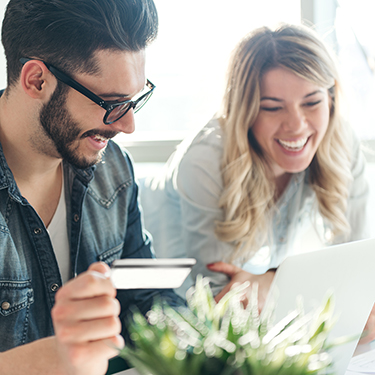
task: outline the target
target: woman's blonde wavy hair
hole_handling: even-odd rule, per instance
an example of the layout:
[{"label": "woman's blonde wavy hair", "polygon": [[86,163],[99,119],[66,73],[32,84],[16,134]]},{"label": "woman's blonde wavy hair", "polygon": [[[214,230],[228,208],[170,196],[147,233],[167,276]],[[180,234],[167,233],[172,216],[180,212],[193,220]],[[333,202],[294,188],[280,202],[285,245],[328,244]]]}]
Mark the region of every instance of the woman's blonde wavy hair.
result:
[{"label": "woman's blonde wavy hair", "polygon": [[257,29],[242,39],[233,52],[229,66],[226,90],[218,117],[223,130],[224,152],[222,163],[222,173],[224,188],[219,203],[224,212],[224,220],[216,223],[216,234],[220,240],[235,244],[235,250],[227,257],[231,261],[237,259],[248,260],[263,245],[267,242],[271,223],[270,218],[276,199],[276,187],[270,174],[266,159],[252,134],[251,129],[258,115],[260,104],[260,82],[263,75],[272,68],[282,67],[307,80],[327,89],[331,98],[330,122],[326,133],[309,168],[309,182],[317,197],[319,213],[330,223],[333,237],[349,234],[350,228],[345,215],[348,195],[348,186],[352,178],[351,174],[350,133],[347,125],[338,114],[340,84],[335,61],[325,45],[313,31],[304,26],[282,25],[274,30],[264,27]]}]

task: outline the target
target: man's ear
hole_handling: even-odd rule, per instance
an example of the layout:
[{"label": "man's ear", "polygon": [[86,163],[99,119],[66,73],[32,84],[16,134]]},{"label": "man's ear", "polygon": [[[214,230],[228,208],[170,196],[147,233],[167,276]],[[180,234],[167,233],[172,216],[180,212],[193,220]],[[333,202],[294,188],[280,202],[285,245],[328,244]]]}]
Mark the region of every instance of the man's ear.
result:
[{"label": "man's ear", "polygon": [[24,64],[20,76],[20,80],[22,87],[26,94],[35,99],[43,99],[50,96],[50,95],[54,90],[56,86],[56,79],[48,69],[42,61],[36,60],[30,60]]}]

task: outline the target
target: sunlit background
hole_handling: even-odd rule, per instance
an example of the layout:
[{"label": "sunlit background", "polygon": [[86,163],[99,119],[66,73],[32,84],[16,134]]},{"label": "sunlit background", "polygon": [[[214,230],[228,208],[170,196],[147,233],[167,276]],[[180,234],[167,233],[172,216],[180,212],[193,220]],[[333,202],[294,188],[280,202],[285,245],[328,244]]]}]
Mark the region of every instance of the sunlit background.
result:
[{"label": "sunlit background", "polygon": [[226,69],[230,53],[238,41],[253,28],[265,25],[273,25],[281,21],[293,23],[300,23],[300,0],[266,0],[260,1],[228,0],[156,0],[160,21],[160,30],[158,38],[148,51],[147,60],[147,73],[150,80],[156,84],[155,95],[147,105],[147,110],[137,113],[137,132],[150,131],[153,139],[180,137],[190,131],[203,126],[217,110],[221,100]]},{"label": "sunlit background", "polygon": [[[126,135],[119,140],[155,140],[180,139],[204,125],[218,109],[223,91],[225,73],[230,53],[240,38],[253,29],[263,25],[273,26],[281,22],[300,23],[304,7],[308,9],[317,30],[338,53],[347,102],[348,117],[362,139],[375,139],[375,113],[373,109],[375,102],[375,24],[373,20],[375,12],[375,0],[230,0],[154,0],[159,12],[160,28],[157,40],[149,47],[147,55],[147,76],[157,86],[153,96],[145,108],[136,115],[136,131],[132,136]],[[0,50],[0,87],[6,87],[5,62],[2,50]],[[0,0],[0,11],[2,15],[8,0]],[[312,20],[303,20],[305,24]]]},{"label": "sunlit background", "polygon": [[349,119],[359,135],[363,139],[375,139],[375,80],[374,76],[375,72],[375,25],[374,21],[375,9],[375,1],[371,0],[339,0],[337,9],[335,27],[337,39],[338,51],[341,73],[345,85],[344,88],[348,102],[349,114]]}]

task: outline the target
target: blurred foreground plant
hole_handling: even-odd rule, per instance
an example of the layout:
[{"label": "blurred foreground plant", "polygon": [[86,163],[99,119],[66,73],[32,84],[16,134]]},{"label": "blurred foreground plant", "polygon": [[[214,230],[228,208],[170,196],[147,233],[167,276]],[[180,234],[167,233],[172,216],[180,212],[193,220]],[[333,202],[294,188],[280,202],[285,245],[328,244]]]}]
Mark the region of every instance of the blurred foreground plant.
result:
[{"label": "blurred foreground plant", "polygon": [[241,300],[249,284],[243,284],[234,288],[221,299],[219,303],[215,302],[207,280],[198,276],[196,284],[187,294],[188,307],[175,310],[168,306],[156,303],[145,319],[140,313],[135,313],[130,328],[130,335],[134,346],[127,346],[119,353],[142,374],[165,375],[258,375],[329,374],[331,361],[326,340],[333,323],[333,307],[332,298],[328,297],[320,309],[305,315],[301,304],[291,313],[273,326],[272,308],[259,315],[258,308],[258,295],[256,285],[252,286],[247,307],[243,307]]}]

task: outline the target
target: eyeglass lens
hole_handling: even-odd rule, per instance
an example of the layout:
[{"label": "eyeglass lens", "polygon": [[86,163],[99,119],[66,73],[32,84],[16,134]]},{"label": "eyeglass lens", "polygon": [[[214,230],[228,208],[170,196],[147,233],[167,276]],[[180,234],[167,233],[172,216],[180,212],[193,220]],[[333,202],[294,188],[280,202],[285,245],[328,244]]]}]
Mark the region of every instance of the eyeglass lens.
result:
[{"label": "eyeglass lens", "polygon": [[113,122],[117,120],[125,114],[129,109],[131,105],[131,103],[125,103],[125,104],[114,107],[112,111],[108,114],[106,121],[109,122]]},{"label": "eyeglass lens", "polygon": [[113,109],[108,115],[106,119],[106,122],[110,123],[115,121],[117,120],[127,113],[132,106],[135,112],[139,111],[144,105],[148,100],[152,94],[152,92],[149,92],[144,95],[137,100],[138,101],[125,103],[123,105],[119,105],[113,108]]}]

